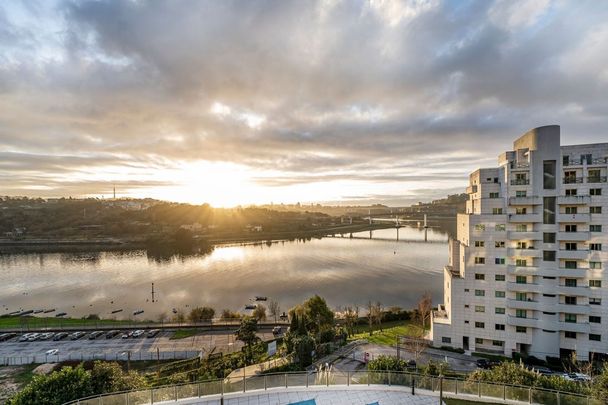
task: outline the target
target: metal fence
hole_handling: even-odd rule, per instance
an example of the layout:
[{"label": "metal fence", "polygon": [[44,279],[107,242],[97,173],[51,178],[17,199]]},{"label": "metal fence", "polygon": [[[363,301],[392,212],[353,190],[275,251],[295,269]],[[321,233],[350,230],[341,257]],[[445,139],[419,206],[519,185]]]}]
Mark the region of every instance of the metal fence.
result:
[{"label": "metal fence", "polygon": [[31,356],[12,356],[0,357],[0,365],[6,366],[15,365],[22,365],[38,363],[54,363],[68,361],[91,361],[95,360],[114,361],[122,361],[167,360],[187,359],[199,356],[200,351],[158,351],[122,351],[114,353],[59,353],[51,355],[42,354]]},{"label": "metal fence", "polygon": [[357,386],[384,387],[389,386],[398,387],[411,394],[428,394],[443,397],[497,401],[512,401],[531,404],[587,405],[599,405],[603,402],[584,395],[532,387],[496,383],[472,382],[460,378],[425,376],[420,374],[401,372],[384,372],[362,371],[348,372],[333,371],[329,372],[301,372],[260,375],[249,377],[238,377],[151,388],[149,389],[101,395],[76,400],[63,405],[145,405],[169,401],[175,401],[212,396],[222,396],[233,393],[262,393],[266,390],[293,388],[306,389],[338,386],[346,389]]}]

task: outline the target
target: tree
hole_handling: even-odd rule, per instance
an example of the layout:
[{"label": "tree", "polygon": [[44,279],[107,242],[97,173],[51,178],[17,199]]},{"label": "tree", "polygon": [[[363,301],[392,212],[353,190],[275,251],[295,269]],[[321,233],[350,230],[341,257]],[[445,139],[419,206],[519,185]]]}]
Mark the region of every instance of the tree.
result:
[{"label": "tree", "polygon": [[290,319],[294,319],[296,316],[305,323],[306,330],[316,334],[323,328],[328,327],[333,327],[334,323],[334,314],[328,306],[325,300],[316,294],[302,304],[295,307],[290,310]]},{"label": "tree", "polygon": [[48,375],[35,376],[33,380],[27,386],[6,402],[9,405],[29,405],[33,404],[42,405],[59,405],[80,398],[95,394],[90,373],[81,366],[75,368],[69,367],[65,367]]},{"label": "tree", "polygon": [[259,340],[259,339],[256,333],[258,329],[257,319],[252,317],[244,317],[241,321],[240,327],[235,333],[237,339],[243,341],[247,345],[248,351],[248,355],[250,355],[252,345]]},{"label": "tree", "polygon": [[266,319],[266,307],[259,303],[253,311],[251,315],[259,321],[262,321]]},{"label": "tree", "polygon": [[315,347],[315,342],[314,338],[309,335],[302,335],[294,338],[293,344],[295,353],[297,357],[300,367],[304,368],[312,364],[312,352]]},{"label": "tree", "polygon": [[608,403],[608,363],[604,363],[604,365],[600,373],[593,379],[592,388],[591,386],[592,392],[594,397],[604,403]]},{"label": "tree", "polygon": [[357,323],[359,318],[359,307],[357,306],[354,307],[348,306],[344,309],[343,316],[346,330],[348,335],[351,336],[354,334],[354,327]]},{"label": "tree", "polygon": [[224,309],[223,311],[222,309],[221,318],[223,320],[236,320],[241,318],[241,314],[237,312],[235,312],[229,309]]},{"label": "tree", "polygon": [[278,302],[274,300],[270,300],[268,308],[269,310],[269,315],[273,317],[275,322],[277,322],[277,320],[281,313],[281,309],[279,304]]},{"label": "tree", "polygon": [[432,309],[432,298],[429,292],[425,292],[419,300],[417,304],[418,316],[423,328],[426,328],[426,320],[430,318],[430,314]]},{"label": "tree", "polygon": [[131,390],[147,387],[147,384],[145,378],[134,371],[124,372],[118,363],[114,362],[106,362],[96,361],[91,372],[92,386],[95,393],[104,393]]},{"label": "tree", "polygon": [[161,312],[157,317],[158,322],[163,323],[167,321],[168,317],[167,313],[165,312]]},{"label": "tree", "polygon": [[420,357],[424,352],[428,346],[427,342],[424,338],[424,329],[417,329],[409,335],[411,336],[402,337],[400,342],[408,352],[412,353],[414,360],[418,363]]},{"label": "tree", "polygon": [[373,333],[373,326],[376,324],[380,325],[382,317],[382,307],[379,302],[373,303],[370,300],[368,303],[368,311],[367,315],[369,327],[369,331],[370,337]]},{"label": "tree", "polygon": [[189,316],[189,320],[194,323],[205,321],[210,321],[215,314],[215,310],[210,307],[194,307],[190,312]]},{"label": "tree", "polygon": [[181,309],[177,309],[176,313],[175,313],[173,318],[174,322],[181,323],[185,322],[186,317],[184,311],[180,308]]}]

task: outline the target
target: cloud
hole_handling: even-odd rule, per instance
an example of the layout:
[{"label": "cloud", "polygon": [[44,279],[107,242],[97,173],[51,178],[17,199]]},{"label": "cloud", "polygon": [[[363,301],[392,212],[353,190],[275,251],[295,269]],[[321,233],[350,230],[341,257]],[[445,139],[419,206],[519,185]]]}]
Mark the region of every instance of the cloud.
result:
[{"label": "cloud", "polygon": [[[202,161],[232,163],[246,167],[262,195],[265,187],[282,188],[299,200],[310,197],[313,184],[355,182],[359,192],[331,193],[331,199],[354,195],[380,196],[397,192],[425,199],[425,195],[413,191],[421,181],[431,183],[426,199],[465,185],[468,170],[495,164],[495,156],[511,147],[512,140],[531,127],[552,123],[562,124],[563,143],[599,142],[605,139],[608,105],[605,100],[608,81],[605,56],[607,8],[594,2],[528,1],[519,2],[361,1],[276,2],[198,1],[57,1],[49,2],[8,3],[0,5],[0,113],[1,189],[20,194],[36,194],[20,186],[20,177],[34,183],[38,179],[61,176],[96,182],[101,173],[133,185],[134,195],[145,195],[145,181],[157,189],[153,174]],[[47,193],[88,193],[92,187],[66,189],[58,182]],[[379,183],[389,191],[379,193]],[[314,199],[330,198],[315,193]]]}]

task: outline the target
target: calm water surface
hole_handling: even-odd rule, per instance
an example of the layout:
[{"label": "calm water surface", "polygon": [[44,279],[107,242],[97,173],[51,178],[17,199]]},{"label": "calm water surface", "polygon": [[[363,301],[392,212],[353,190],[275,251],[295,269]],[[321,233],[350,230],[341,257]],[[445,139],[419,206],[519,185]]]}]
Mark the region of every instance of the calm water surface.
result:
[{"label": "calm water surface", "polygon": [[[84,254],[34,254],[0,255],[0,314],[20,310],[56,308],[56,312],[65,312],[74,318],[94,313],[104,317],[111,317],[111,310],[124,309],[116,318],[129,318],[134,310],[145,310],[137,319],[155,319],[162,311],[170,315],[173,307],[187,309],[194,306],[209,305],[219,311],[224,308],[243,311],[243,307],[257,294],[277,300],[284,311],[316,293],[326,298],[330,306],[359,305],[363,308],[368,300],[379,301],[386,306],[413,307],[421,294],[428,290],[436,303],[442,300],[442,270],[447,260],[447,234],[429,228],[425,244],[423,230],[412,228],[400,228],[398,242],[396,229],[375,230],[371,240],[368,232],[354,234],[352,238],[325,238],[318,240],[253,245],[217,247],[210,255],[196,257],[176,258],[160,262],[150,259],[144,250],[125,253],[107,252]],[[151,282],[155,285],[157,302],[151,303]]]}]

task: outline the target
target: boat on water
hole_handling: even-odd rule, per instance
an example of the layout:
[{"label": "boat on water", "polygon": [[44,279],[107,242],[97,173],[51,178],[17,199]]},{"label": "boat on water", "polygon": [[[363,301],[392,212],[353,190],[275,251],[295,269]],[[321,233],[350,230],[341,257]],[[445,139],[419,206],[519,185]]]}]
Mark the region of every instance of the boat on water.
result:
[{"label": "boat on water", "polygon": [[19,313],[19,316],[23,316],[31,314],[35,313],[34,312],[34,310],[25,310],[27,311],[23,311]]},{"label": "boat on water", "polygon": [[245,304],[245,309],[248,310],[252,310],[257,308],[257,305],[253,304],[247,304],[246,306]]},{"label": "boat on water", "polygon": [[255,299],[257,301],[267,301],[268,298],[265,296],[256,296]]},{"label": "boat on water", "polygon": [[43,311],[43,313],[51,313],[55,311],[56,309],[54,308],[52,309],[48,309]]},{"label": "boat on water", "polygon": [[62,317],[67,315],[67,313],[63,312],[61,312],[57,314],[56,313],[55,317]]},{"label": "boat on water", "polygon": [[43,311],[43,309],[36,309],[38,310],[34,310],[33,313],[35,314],[42,313]]},{"label": "boat on water", "polygon": [[134,311],[133,314],[134,316],[139,315],[145,312],[143,311],[145,310],[136,310],[138,311]]},{"label": "boat on water", "polygon": [[178,310],[175,308],[173,308],[172,311],[174,314],[177,314]]},{"label": "boat on water", "polygon": [[114,314],[119,313],[123,311],[123,309],[118,309],[116,310],[112,310],[111,313]]}]

